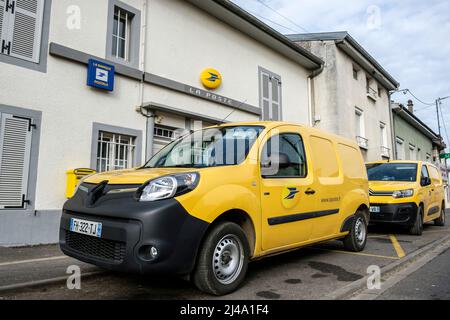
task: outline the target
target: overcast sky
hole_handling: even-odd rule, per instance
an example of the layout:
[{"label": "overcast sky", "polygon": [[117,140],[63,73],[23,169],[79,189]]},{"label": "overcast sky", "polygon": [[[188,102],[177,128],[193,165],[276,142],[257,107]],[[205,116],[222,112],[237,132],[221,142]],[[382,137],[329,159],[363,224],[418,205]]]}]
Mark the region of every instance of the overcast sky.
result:
[{"label": "overcast sky", "polygon": [[[400,83],[402,89],[409,88],[420,100],[431,104],[436,98],[450,95],[450,0],[444,0],[326,0],[260,0],[281,14],[281,16],[263,5],[257,0],[232,0],[237,4],[282,33],[286,34],[312,32],[347,31]],[[394,100],[406,104],[407,99],[413,99],[417,110],[416,114],[437,133],[437,122],[435,108],[424,105],[415,100],[410,95],[396,94]],[[450,98],[442,104],[448,134],[450,134]],[[444,138],[446,133],[442,128]]]}]

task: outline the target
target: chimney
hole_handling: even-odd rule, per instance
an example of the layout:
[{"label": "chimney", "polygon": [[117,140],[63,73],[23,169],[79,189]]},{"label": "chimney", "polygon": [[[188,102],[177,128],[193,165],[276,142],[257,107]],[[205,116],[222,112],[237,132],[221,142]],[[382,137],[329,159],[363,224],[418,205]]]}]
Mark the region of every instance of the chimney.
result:
[{"label": "chimney", "polygon": [[412,100],[408,100],[407,105],[408,111],[412,113],[414,113],[414,104]]}]

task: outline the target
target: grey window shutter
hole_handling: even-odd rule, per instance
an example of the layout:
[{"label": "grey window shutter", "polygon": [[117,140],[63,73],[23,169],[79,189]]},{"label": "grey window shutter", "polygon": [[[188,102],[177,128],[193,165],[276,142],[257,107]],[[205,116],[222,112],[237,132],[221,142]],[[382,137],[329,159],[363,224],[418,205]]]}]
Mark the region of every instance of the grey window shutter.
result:
[{"label": "grey window shutter", "polygon": [[16,117],[12,115],[4,113],[0,115],[0,210],[5,209],[13,209],[26,208],[27,202],[27,196],[31,149],[32,128],[30,119]]},{"label": "grey window shutter", "polygon": [[272,106],[272,119],[273,121],[277,121],[281,120],[281,116],[280,112],[281,106],[281,81],[278,79],[274,77],[273,76],[271,81],[272,87],[272,92],[271,96]]},{"label": "grey window shutter", "polygon": [[261,99],[263,111],[263,120],[271,120],[270,107],[270,77],[267,73],[262,73],[261,76],[261,92],[262,96]]},{"label": "grey window shutter", "polygon": [[8,0],[15,3],[15,8],[14,13],[10,15],[9,28],[10,28],[9,39],[11,43],[11,50],[10,55],[14,57],[29,61],[36,63],[39,63],[40,57],[40,51],[42,31],[44,4],[44,0]]},{"label": "grey window shutter", "polygon": [[[2,46],[5,45],[6,47],[6,42],[8,37],[6,33],[7,33],[8,29],[7,28],[8,21],[7,20],[7,16],[5,11],[6,5],[6,1],[4,0],[0,0],[0,53],[2,53]],[[5,34],[2,33],[4,32]]]}]

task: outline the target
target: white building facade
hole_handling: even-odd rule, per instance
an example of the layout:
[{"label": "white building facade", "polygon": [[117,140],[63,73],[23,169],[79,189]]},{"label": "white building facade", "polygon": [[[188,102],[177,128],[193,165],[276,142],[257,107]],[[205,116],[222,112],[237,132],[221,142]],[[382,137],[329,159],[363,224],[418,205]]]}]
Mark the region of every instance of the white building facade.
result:
[{"label": "white building facade", "polygon": [[[101,171],[139,166],[173,138],[177,129],[194,130],[200,123],[204,126],[230,121],[285,120],[308,125],[310,117],[309,77],[323,62],[226,0],[95,0],[0,0],[0,245],[40,244],[57,242],[61,209],[66,198],[66,170],[78,168],[90,168]],[[88,61],[115,67],[114,90],[109,91],[87,86]],[[222,85],[214,90],[204,87],[200,81],[200,73],[208,67],[219,71]],[[104,74],[99,70],[95,79],[111,83],[112,74]]]},{"label": "white building facade", "polygon": [[392,120],[392,114],[390,104],[390,92],[399,88],[399,83],[363,48],[346,32],[332,32],[330,33],[300,34],[287,36],[294,42],[310,51],[323,59],[325,63],[323,71],[315,77],[312,84],[314,89],[312,115],[311,121],[314,126],[357,141],[366,161],[373,161],[385,159],[394,159],[395,155],[393,139]]}]

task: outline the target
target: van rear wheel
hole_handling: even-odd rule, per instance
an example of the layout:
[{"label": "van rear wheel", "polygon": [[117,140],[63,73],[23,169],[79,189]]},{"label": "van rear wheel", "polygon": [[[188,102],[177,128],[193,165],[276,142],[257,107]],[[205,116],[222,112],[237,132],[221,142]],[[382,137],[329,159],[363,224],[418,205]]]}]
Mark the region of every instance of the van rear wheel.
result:
[{"label": "van rear wheel", "polygon": [[207,236],[200,250],[197,265],[193,275],[193,281],[197,288],[204,292],[218,296],[230,293],[237,289],[244,279],[248,266],[250,251],[248,241],[244,232],[236,223],[226,222],[218,225],[211,230]]},{"label": "van rear wheel", "polygon": [[434,219],[434,224],[437,226],[445,226],[445,207],[442,203],[441,208],[441,214],[439,218],[435,220]]},{"label": "van rear wheel", "polygon": [[343,239],[344,246],[346,250],[354,252],[359,252],[365,249],[367,238],[367,224],[366,220],[364,216],[361,212],[358,212],[353,220],[349,234]]}]

